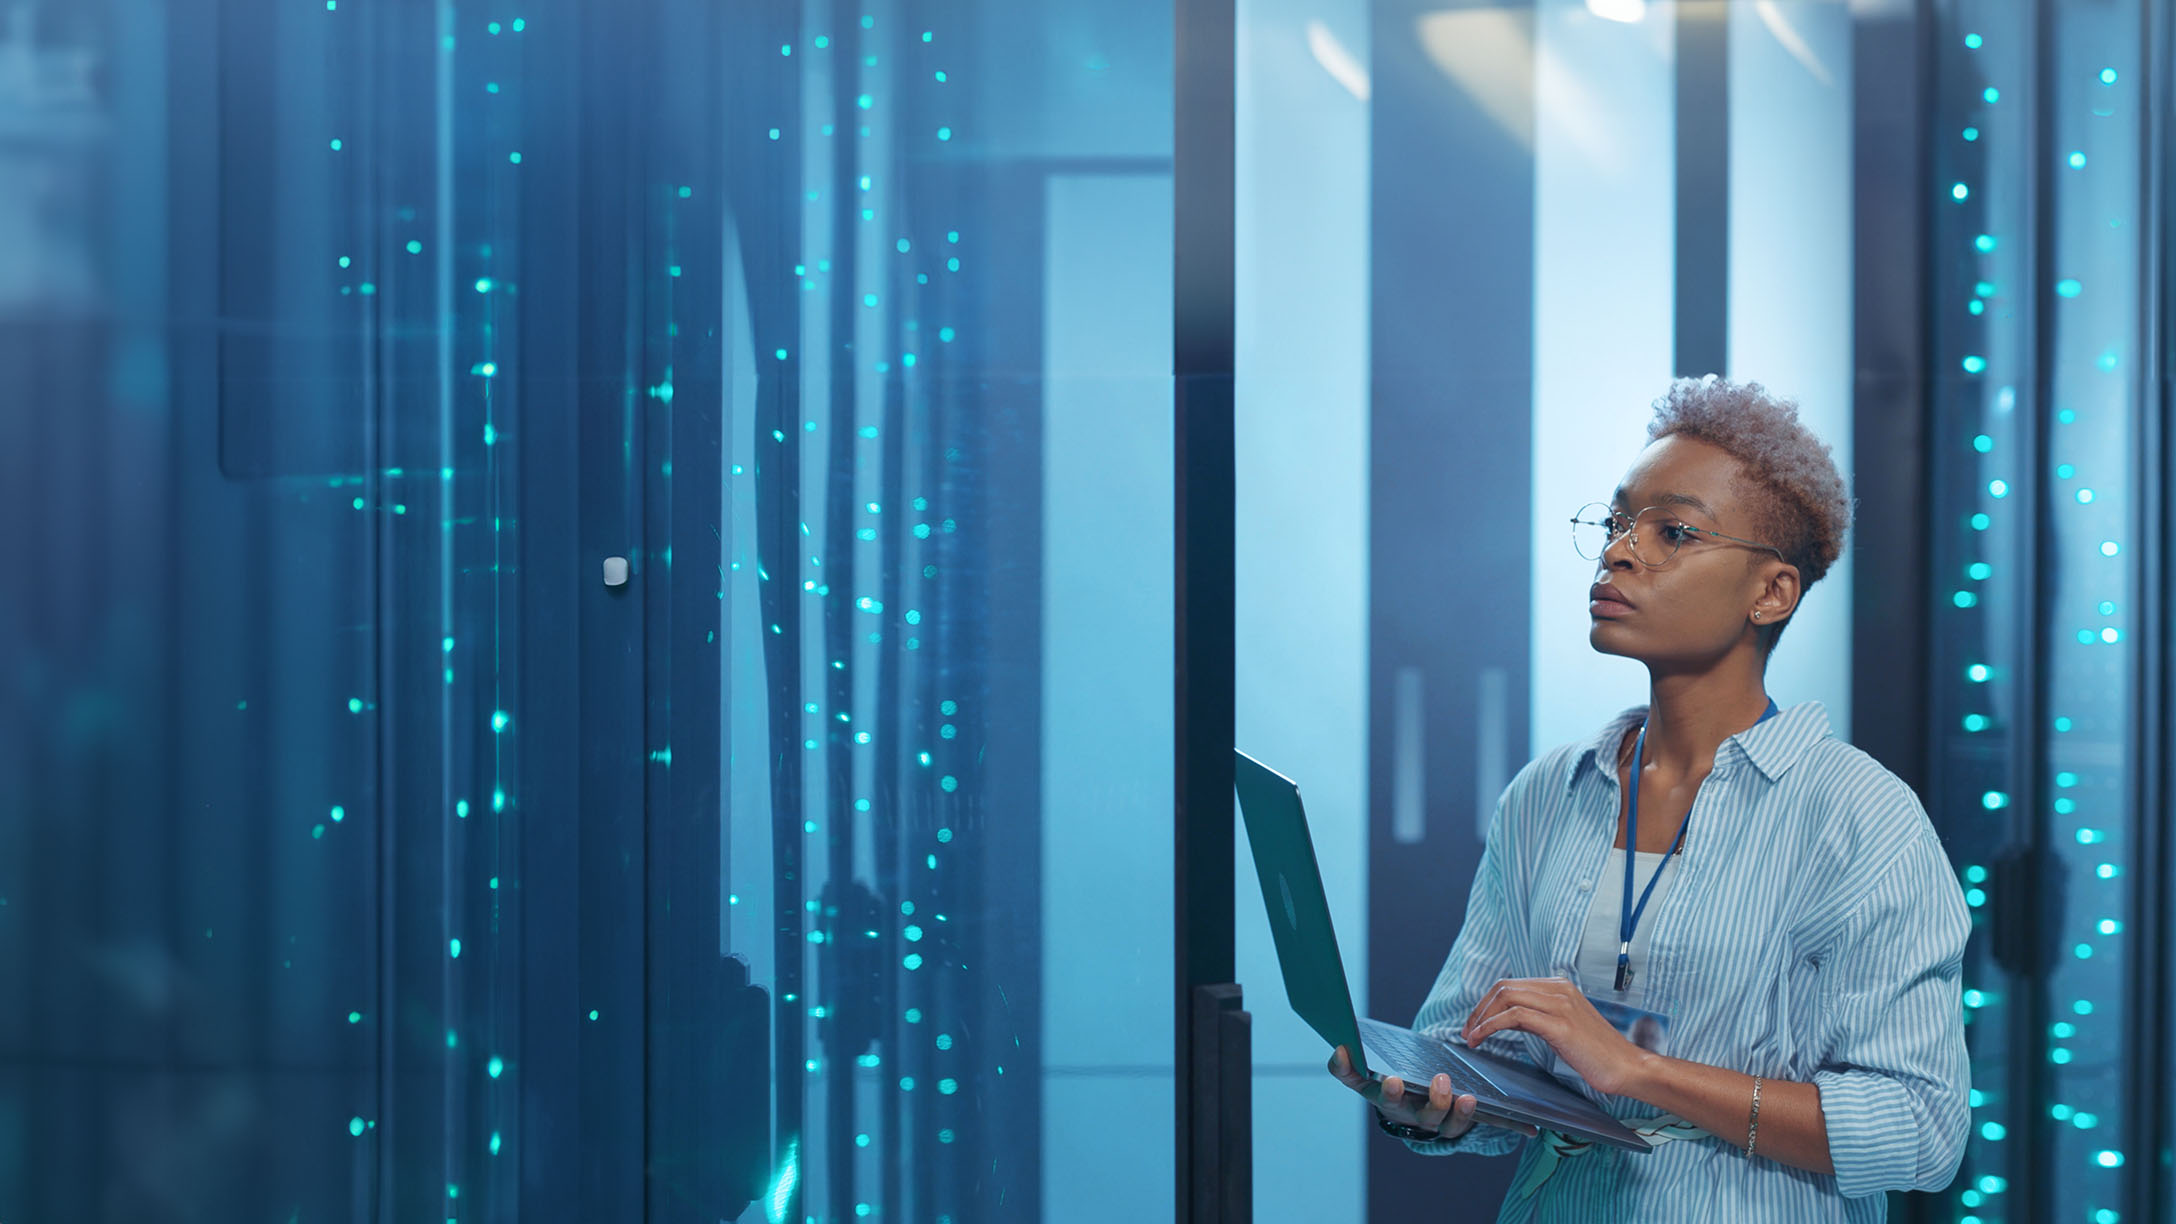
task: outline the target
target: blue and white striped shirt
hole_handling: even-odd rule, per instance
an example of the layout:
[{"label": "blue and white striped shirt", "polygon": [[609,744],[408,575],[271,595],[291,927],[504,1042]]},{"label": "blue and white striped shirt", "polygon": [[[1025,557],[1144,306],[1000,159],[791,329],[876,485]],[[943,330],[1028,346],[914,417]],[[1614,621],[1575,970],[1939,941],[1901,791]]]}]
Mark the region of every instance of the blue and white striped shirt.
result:
[{"label": "blue and white striped shirt", "polygon": [[[1668,1142],[1643,1155],[1600,1146],[1565,1162],[1529,1199],[1507,1198],[1499,1222],[1682,1221],[1882,1221],[1888,1189],[1942,1189],[1953,1179],[1967,1138],[1969,1074],[1960,1000],[1960,965],[1971,923],[1959,884],[1927,815],[1911,789],[1867,755],[1833,736],[1824,707],[1807,701],[1723,742],[1698,792],[1675,882],[1642,919],[1651,941],[1643,985],[1652,1006],[1670,1013],[1672,1056],[1818,1087],[1835,1173],[1830,1177],[1743,1155],[1740,1137]],[[1647,712],[1639,706],[1617,716],[1592,740],[1559,747],[1523,768],[1498,802],[1459,936],[1412,1027],[1452,1042],[1486,989],[1503,977],[1575,976],[1574,965],[1593,890],[1616,837],[1621,794],[1614,766],[1623,737]],[[1488,1047],[1547,1068],[1621,1119],[1660,1114],[1643,1101],[1594,1093],[1537,1036],[1505,1032]],[[1417,1152],[1520,1154],[1522,1177],[1540,1146],[1502,1129],[1478,1127],[1457,1140],[1410,1143]]]}]

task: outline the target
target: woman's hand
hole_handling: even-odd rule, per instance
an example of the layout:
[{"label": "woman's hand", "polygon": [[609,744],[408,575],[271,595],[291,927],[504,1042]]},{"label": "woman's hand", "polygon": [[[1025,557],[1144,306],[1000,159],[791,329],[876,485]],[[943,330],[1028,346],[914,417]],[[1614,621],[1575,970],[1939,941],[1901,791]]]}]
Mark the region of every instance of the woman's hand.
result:
[{"label": "woman's hand", "polygon": [[1616,1095],[1630,1095],[1650,1055],[1627,1039],[1599,1013],[1573,982],[1560,978],[1503,979],[1490,989],[1469,1016],[1461,1033],[1464,1044],[1475,1049],[1495,1033],[1517,1029],[1539,1036],[1596,1091]]},{"label": "woman's hand", "polygon": [[[1475,1126],[1476,1099],[1471,1094],[1453,1095],[1448,1075],[1438,1074],[1432,1082],[1424,1105],[1406,1098],[1404,1081],[1395,1074],[1377,1082],[1360,1073],[1352,1064],[1347,1047],[1338,1046],[1329,1060],[1329,1070],[1339,1081],[1371,1103],[1393,1122],[1435,1131],[1440,1139],[1456,1139]],[[1508,1128],[1530,1135],[1536,1133],[1532,1126],[1513,1125]]]}]

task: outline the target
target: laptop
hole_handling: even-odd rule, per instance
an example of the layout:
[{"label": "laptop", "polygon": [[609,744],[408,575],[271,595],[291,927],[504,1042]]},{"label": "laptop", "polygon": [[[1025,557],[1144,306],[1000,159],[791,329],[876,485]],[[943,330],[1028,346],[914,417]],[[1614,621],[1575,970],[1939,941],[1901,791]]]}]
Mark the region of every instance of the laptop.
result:
[{"label": "laptop", "polygon": [[1406,1081],[1408,1099],[1423,1100],[1436,1073],[1448,1074],[1456,1092],[1476,1097],[1476,1121],[1522,1123],[1634,1152],[1650,1151],[1652,1145],[1591,1102],[1535,1067],[1376,1020],[1356,1017],[1297,784],[1240,751],[1234,755],[1237,791],[1289,998],[1296,1012],[1330,1045],[1348,1047],[1363,1073],[1375,1079],[1394,1073]]}]

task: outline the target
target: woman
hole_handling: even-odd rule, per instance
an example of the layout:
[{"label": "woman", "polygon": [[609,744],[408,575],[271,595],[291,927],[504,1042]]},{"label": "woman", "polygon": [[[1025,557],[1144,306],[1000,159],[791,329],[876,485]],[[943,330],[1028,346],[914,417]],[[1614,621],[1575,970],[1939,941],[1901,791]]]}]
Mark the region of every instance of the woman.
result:
[{"label": "woman", "polygon": [[1851,507],[1828,449],[1799,422],[1795,404],[1713,377],[1678,381],[1657,404],[1649,440],[1610,504],[1575,515],[1575,539],[1599,569],[1589,605],[1593,649],[1640,660],[1650,670],[1650,704],[1618,714],[1590,741],[1562,746],[1522,769],[1499,801],[1459,935],[1412,1028],[1535,1063],[1567,1080],[1657,1145],[1645,1155],[1475,1124],[1473,1096],[1453,1096],[1440,1075],[1422,1100],[1392,1076],[1372,1085],[1339,1048],[1330,1070],[1378,1106],[1378,1121],[1422,1153],[1522,1154],[1499,1221],[1870,1221],[1885,1218],[1885,1190],[1944,1188],[1960,1162],[1968,1121],[1968,1070],[1958,989],[1969,914],[1938,837],[1908,786],[1834,735],[1818,702],[1777,709],[1764,692],[1764,666],[1801,599],[1838,558]]}]

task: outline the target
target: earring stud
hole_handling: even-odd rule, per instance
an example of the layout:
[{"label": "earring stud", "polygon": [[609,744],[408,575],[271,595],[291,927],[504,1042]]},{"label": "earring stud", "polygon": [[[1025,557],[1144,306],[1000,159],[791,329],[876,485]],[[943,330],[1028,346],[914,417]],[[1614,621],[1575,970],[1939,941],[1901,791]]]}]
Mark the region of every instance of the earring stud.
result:
[{"label": "earring stud", "polygon": [[1760,621],[1762,614],[1758,611],[1753,611],[1753,619],[1756,621]]}]

